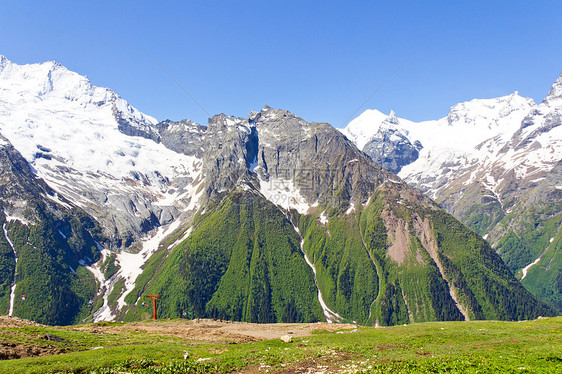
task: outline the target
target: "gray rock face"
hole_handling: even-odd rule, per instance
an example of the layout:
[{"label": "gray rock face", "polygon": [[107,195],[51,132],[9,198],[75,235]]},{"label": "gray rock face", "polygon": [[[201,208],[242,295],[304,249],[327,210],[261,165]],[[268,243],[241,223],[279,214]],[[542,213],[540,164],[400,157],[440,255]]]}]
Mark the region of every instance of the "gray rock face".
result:
[{"label": "gray rock face", "polygon": [[364,203],[375,189],[383,182],[392,179],[399,183],[396,177],[373,162],[339,131],[325,123],[310,123],[285,110],[277,110],[266,106],[259,112],[252,112],[248,118],[237,118],[222,114],[214,116],[206,129],[188,122],[160,124],[162,137],[163,144],[186,153],[198,154],[202,150],[202,174],[204,178],[204,202],[240,187],[259,190],[267,196],[273,189],[282,194],[295,188],[302,199],[299,203],[310,206],[319,205],[338,208],[345,208],[350,202],[354,204]]},{"label": "gray rock face", "polygon": [[284,180],[291,180],[310,204],[318,203],[336,207],[346,201],[357,203],[366,201],[371,191],[385,179],[389,177],[381,168],[371,162],[366,155],[358,150],[342,133],[325,123],[309,123],[285,110],[276,110],[265,106],[261,112],[252,114],[250,119],[255,125],[259,134],[257,166],[256,170],[263,173],[266,182],[271,177]]},{"label": "gray rock face", "polygon": [[239,185],[255,181],[248,168],[256,155],[256,128],[248,119],[238,118],[220,114],[210,119],[202,146],[205,151],[203,157],[203,173],[205,177],[205,197],[209,199],[224,192],[229,192],[234,188]]},{"label": "gray rock face", "polygon": [[189,120],[185,120],[177,122],[167,120],[157,124],[156,128],[158,132],[158,138],[166,147],[179,153],[182,153],[191,156],[195,156],[199,158],[203,156],[204,149],[202,148],[203,144],[203,139],[208,128],[195,123]]},{"label": "gray rock face", "polygon": [[545,104],[551,106],[559,104],[560,101],[562,101],[562,74],[560,74],[560,75],[553,85],[552,85],[551,89],[545,98],[543,102]]},{"label": "gray rock face", "polygon": [[28,163],[14,147],[9,142],[9,141],[0,134],[0,204],[7,215],[29,219],[34,219],[29,214],[28,202],[41,196],[55,196],[55,192],[42,180],[36,177]]},{"label": "gray rock face", "polygon": [[[141,119],[135,118],[134,116],[119,109],[116,104],[114,104],[112,109],[113,115],[118,123],[118,127],[119,131],[128,136],[137,136],[152,140],[156,142],[160,142],[160,136],[157,130],[148,122],[141,117]],[[113,101],[117,100],[116,94],[112,98]]]},{"label": "gray rock face", "polygon": [[371,159],[392,172],[397,173],[405,166],[410,164],[417,160],[419,156],[419,151],[423,148],[421,142],[410,138],[408,131],[404,129],[394,111],[390,111],[389,115],[385,115],[378,111],[372,110],[366,112],[366,116],[352,121],[342,132],[352,140],[361,150],[369,155]]},{"label": "gray rock face", "polygon": [[385,131],[380,131],[372,137],[370,141],[364,146],[363,151],[369,155],[372,159],[380,165],[388,169],[394,173],[399,173],[403,166],[409,165],[419,158],[419,152],[423,147],[419,141],[415,141],[413,145],[408,138],[399,131],[394,129],[389,129]]}]

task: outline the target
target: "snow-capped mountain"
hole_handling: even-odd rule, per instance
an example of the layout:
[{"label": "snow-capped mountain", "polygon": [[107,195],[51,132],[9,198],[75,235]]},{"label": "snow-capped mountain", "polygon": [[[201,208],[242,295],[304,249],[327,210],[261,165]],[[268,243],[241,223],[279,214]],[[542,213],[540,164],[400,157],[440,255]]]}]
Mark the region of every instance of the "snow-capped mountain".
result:
[{"label": "snow-capped mountain", "polygon": [[[419,321],[485,319],[527,319],[553,312],[524,289],[485,241],[442,210],[432,200],[371,160],[339,131],[326,123],[308,122],[287,111],[266,107],[243,118],[215,114],[204,127],[188,120],[159,122],[139,112],[111,90],[93,86],[87,79],[54,62],[19,66],[2,57],[0,63],[0,175],[0,221],[5,235],[0,235],[0,312],[56,324],[119,319],[140,319],[148,316],[143,297],[150,293],[163,296],[158,313],[164,317],[217,317],[254,322],[357,321],[361,323],[387,325]],[[415,130],[393,130],[402,121],[393,115],[383,120],[378,135],[371,139],[372,148],[402,154],[389,160],[397,165],[424,157],[423,140],[409,139]]]},{"label": "snow-capped mountain", "polygon": [[[521,236],[528,231],[527,226],[532,220],[535,233],[543,229],[547,220],[557,218],[561,210],[562,181],[559,175],[562,157],[562,74],[556,81],[544,101],[537,105],[532,99],[522,97],[516,92],[510,95],[493,99],[474,100],[452,106],[446,118],[418,123],[395,117],[394,112],[387,116],[377,111],[368,110],[355,119],[342,131],[377,162],[397,172],[405,181],[427,193],[457,218],[488,238],[514,272],[539,259],[549,248],[534,249],[532,244],[520,244],[517,250],[505,242],[510,233]],[[543,233],[547,240],[556,236],[560,222]],[[419,150],[418,157],[403,158],[404,150]]]},{"label": "snow-capped mountain", "polygon": [[195,207],[196,197],[188,187],[200,171],[200,160],[196,157],[179,154],[156,142],[159,136],[155,127],[157,120],[140,112],[111,90],[92,85],[87,78],[69,70],[55,62],[19,66],[0,55],[0,131],[22,154],[44,180],[56,191],[66,197],[102,222],[115,247],[127,246],[152,229],[168,222]]},{"label": "snow-capped mountain", "polygon": [[[386,146],[406,141],[420,149],[418,158],[399,164],[399,175],[435,196],[439,183],[429,183],[422,181],[426,175],[434,175],[444,167],[441,167],[454,159],[463,159],[463,163],[458,165],[454,169],[469,167],[490,157],[494,150],[489,147],[482,148],[482,144],[488,141],[503,146],[518,129],[523,118],[536,106],[532,99],[524,98],[515,93],[514,94],[496,99],[478,100],[457,104],[450,109],[448,116],[439,120],[416,123],[402,118],[397,118],[393,111],[387,116],[376,110],[368,110],[352,121],[342,132],[358,145],[360,149],[367,150],[372,143],[381,144],[381,138],[390,131],[399,135],[382,142]],[[375,149],[367,153],[373,157],[392,157],[394,152]]]}]

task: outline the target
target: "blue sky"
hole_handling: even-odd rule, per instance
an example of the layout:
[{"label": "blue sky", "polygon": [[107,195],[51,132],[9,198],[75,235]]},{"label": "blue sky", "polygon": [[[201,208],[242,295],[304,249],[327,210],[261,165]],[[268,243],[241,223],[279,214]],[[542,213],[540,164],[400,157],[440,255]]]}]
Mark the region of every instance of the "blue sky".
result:
[{"label": "blue sky", "polygon": [[[540,102],[562,70],[562,4],[558,1],[401,1],[218,1],[102,1],[78,2],[52,0],[47,2],[31,1],[0,1],[0,54],[19,64],[55,60],[90,79],[96,85],[110,87],[140,110],[161,120],[190,118],[205,125],[209,114],[223,113],[244,117],[266,105],[289,110],[309,121],[324,121],[340,128],[366,108],[375,108],[385,112],[394,109],[398,116],[418,121],[444,117],[450,106],[462,101],[506,95],[517,91]],[[408,58],[408,62],[354,115],[364,101]],[[158,65],[162,66],[202,105],[202,110]]]}]

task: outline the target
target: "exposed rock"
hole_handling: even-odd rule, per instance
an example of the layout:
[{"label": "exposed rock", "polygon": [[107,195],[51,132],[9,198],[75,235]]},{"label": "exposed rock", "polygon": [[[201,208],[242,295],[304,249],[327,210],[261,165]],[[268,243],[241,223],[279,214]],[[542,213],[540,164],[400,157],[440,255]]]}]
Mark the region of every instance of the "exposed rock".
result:
[{"label": "exposed rock", "polygon": [[51,341],[54,341],[64,343],[70,343],[70,341],[68,340],[55,335],[50,334],[46,334],[44,337],[44,339]]},{"label": "exposed rock", "polygon": [[288,343],[292,342],[292,336],[290,335],[284,335],[279,338],[283,341],[283,342]]}]

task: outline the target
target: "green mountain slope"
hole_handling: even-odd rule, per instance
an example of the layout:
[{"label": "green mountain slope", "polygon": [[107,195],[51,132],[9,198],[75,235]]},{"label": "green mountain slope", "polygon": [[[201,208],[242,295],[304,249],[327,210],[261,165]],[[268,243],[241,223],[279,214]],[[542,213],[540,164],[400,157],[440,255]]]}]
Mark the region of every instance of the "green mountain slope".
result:
[{"label": "green mountain slope", "polygon": [[[36,178],[28,164],[9,143],[0,146],[0,211],[10,212],[11,216],[7,218],[7,213],[0,214],[0,225],[2,229],[0,236],[0,314],[9,314],[11,295],[13,295],[13,315],[47,324],[62,325],[80,322],[93,309],[89,301],[96,293],[96,283],[92,274],[79,264],[81,260],[90,263],[99,260],[99,253],[94,237],[101,241],[100,230],[95,221],[80,210],[69,205],[67,201],[61,199],[40,179]],[[15,282],[15,290],[11,290]]]},{"label": "green mountain slope", "polygon": [[148,263],[135,288],[125,299],[131,306],[125,320],[140,319],[149,309],[142,306],[143,295],[160,293],[159,312],[160,317],[180,317],[185,310],[192,317],[213,317],[256,322],[309,322],[323,319],[316,288],[314,275],[299,248],[299,241],[303,240],[303,250],[316,268],[316,283],[328,307],[344,320],[373,325],[392,325],[413,322],[444,320],[487,319],[514,320],[527,319],[552,313],[547,307],[536,301],[513,276],[492,248],[481,238],[442,210],[415,202],[413,189],[403,186],[382,187],[367,204],[347,213],[332,208],[330,216],[321,219],[321,208],[304,216],[292,209],[288,215],[254,191],[238,191],[227,196],[197,219],[191,235],[168,253],[164,250]]},{"label": "green mountain slope", "polygon": [[[171,251],[160,264],[149,263],[144,273],[140,276],[135,288],[126,298],[126,302],[136,304],[127,318],[132,318],[142,312],[142,296],[151,293],[160,294],[163,298],[159,311],[160,317],[180,317],[184,311],[192,317],[213,317],[252,322],[313,322],[323,319],[321,307],[317,299],[313,273],[306,263],[301,253],[298,235],[281,211],[263,197],[251,192],[238,192],[231,195],[199,217],[190,236]],[[154,262],[162,258],[155,255]]]},{"label": "green mountain slope", "polygon": [[511,172],[500,183],[502,204],[497,198],[492,198],[483,185],[475,184],[465,186],[461,180],[455,182],[441,192],[448,198],[437,200],[451,213],[478,233],[485,236],[499,254],[508,267],[531,293],[560,313],[562,313],[562,260],[558,240],[562,225],[562,191],[559,187],[562,180],[562,163],[558,163],[552,170],[542,176],[534,174],[522,181],[516,180]]}]

